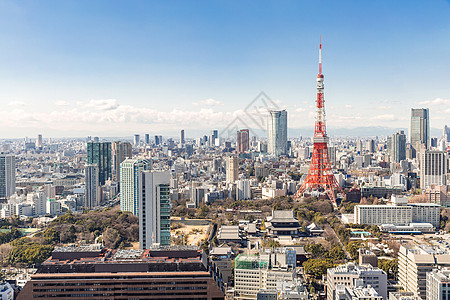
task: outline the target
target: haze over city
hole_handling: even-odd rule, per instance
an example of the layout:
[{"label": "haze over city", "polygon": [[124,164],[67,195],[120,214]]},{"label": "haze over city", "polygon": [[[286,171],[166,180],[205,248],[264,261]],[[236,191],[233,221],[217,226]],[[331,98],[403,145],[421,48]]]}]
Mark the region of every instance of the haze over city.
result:
[{"label": "haze over city", "polygon": [[[177,136],[180,128],[185,128],[187,137],[192,137],[213,127],[222,129],[236,116],[245,116],[244,108],[263,90],[278,106],[288,110],[289,136],[311,135],[314,120],[315,76],[317,72],[317,45],[322,34],[328,127],[343,136],[346,129],[381,126],[392,130],[408,127],[410,108],[430,107],[431,127],[441,130],[450,116],[450,89],[448,82],[450,39],[450,3],[446,1],[309,1],[244,1],[185,1],[163,2],[135,1],[131,2],[109,1],[46,1],[38,3],[31,1],[1,1],[0,6],[0,35],[3,43],[0,49],[0,136],[7,138],[34,136],[39,133],[53,137],[96,136],[129,136],[138,131]],[[373,135],[386,132],[374,130]]]}]

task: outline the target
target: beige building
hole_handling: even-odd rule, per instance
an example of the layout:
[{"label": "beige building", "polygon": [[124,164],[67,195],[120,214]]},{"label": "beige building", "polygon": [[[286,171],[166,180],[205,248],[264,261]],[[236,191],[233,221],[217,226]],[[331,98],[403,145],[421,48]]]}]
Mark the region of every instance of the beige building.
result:
[{"label": "beige building", "polygon": [[429,272],[438,267],[450,267],[450,253],[446,250],[422,245],[420,246],[406,246],[402,245],[399,250],[398,257],[399,261],[398,266],[398,272],[399,282],[406,291],[415,293],[424,300],[426,299],[426,273]]},{"label": "beige building", "polygon": [[229,156],[227,157],[226,158],[226,181],[229,182],[234,182],[239,179],[238,178],[239,170],[238,157],[233,156]]}]

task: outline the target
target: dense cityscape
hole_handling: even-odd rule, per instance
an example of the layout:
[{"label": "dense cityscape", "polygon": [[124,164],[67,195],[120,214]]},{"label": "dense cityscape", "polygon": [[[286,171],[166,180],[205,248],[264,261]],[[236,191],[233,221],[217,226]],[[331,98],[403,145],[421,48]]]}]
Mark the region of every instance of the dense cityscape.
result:
[{"label": "dense cityscape", "polygon": [[[232,104],[212,99],[191,103],[200,113],[185,112],[190,123],[183,121],[183,110],[166,99],[164,105],[175,107],[170,117],[144,107],[139,114],[132,104],[121,105],[115,100],[92,100],[87,103],[79,101],[64,113],[53,112],[28,114],[20,108],[0,114],[0,205],[0,299],[91,299],[320,300],[450,300],[450,144],[449,109],[437,109],[450,102],[440,98],[403,105],[400,112],[364,118],[355,112],[357,122],[366,134],[333,134],[336,119],[349,121],[352,107],[366,104],[358,100],[351,105],[327,100],[340,92],[332,82],[340,75],[326,77],[327,71],[338,72],[329,44],[318,35],[313,58],[315,71],[300,70],[310,78],[306,87],[315,93],[315,98],[302,102],[302,106],[289,106],[262,93],[235,113],[222,115],[204,106],[220,107]],[[309,123],[310,132],[301,135],[290,122],[299,118]],[[373,135],[368,131],[389,121],[399,121],[396,126],[383,128],[388,134]],[[394,110],[388,101],[370,102],[372,110]],[[22,10],[9,2],[0,7],[0,25],[3,7],[14,15]],[[65,129],[66,121],[78,124],[83,135]],[[20,132],[29,132],[27,121],[38,135],[10,137]],[[11,101],[7,107],[24,107],[22,101]],[[70,107],[69,101],[57,100],[55,106]],[[140,122],[149,126],[147,131],[133,126]],[[349,116],[335,113],[344,106]],[[157,8],[155,2],[141,10]],[[127,14],[125,5],[118,15]]]}]

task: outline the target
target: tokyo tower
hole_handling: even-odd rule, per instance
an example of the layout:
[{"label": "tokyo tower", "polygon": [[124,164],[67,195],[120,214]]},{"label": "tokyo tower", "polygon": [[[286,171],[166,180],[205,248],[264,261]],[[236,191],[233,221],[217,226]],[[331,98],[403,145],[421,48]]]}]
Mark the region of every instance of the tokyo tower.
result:
[{"label": "tokyo tower", "polygon": [[326,132],[326,128],[324,100],[324,77],[322,72],[321,42],[319,48],[319,73],[317,77],[317,89],[316,112],[315,129],[313,141],[314,142],[313,151],[310,167],[306,177],[301,186],[296,194],[296,199],[302,196],[304,192],[309,191],[316,190],[320,192],[325,192],[333,203],[336,204],[335,191],[343,192],[332,171],[330,162],[328,158],[328,141],[329,139]]}]

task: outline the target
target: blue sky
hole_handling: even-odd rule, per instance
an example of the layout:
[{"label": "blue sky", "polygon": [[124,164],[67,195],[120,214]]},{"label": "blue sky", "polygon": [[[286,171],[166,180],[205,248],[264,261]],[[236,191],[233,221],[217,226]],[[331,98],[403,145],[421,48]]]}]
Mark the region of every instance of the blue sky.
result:
[{"label": "blue sky", "polygon": [[328,127],[349,128],[366,126],[408,127],[410,107],[430,107],[431,127],[440,128],[450,123],[450,5],[447,1],[155,1],[14,1],[2,0],[0,4],[0,102],[3,108],[0,114],[0,137],[33,136],[40,132],[46,136],[121,136],[144,132],[172,135],[184,128],[186,133],[225,127],[263,90],[280,106],[288,110],[290,128],[312,127],[314,121],[315,77],[317,73],[318,40],[322,34],[325,83],[325,93]]}]

